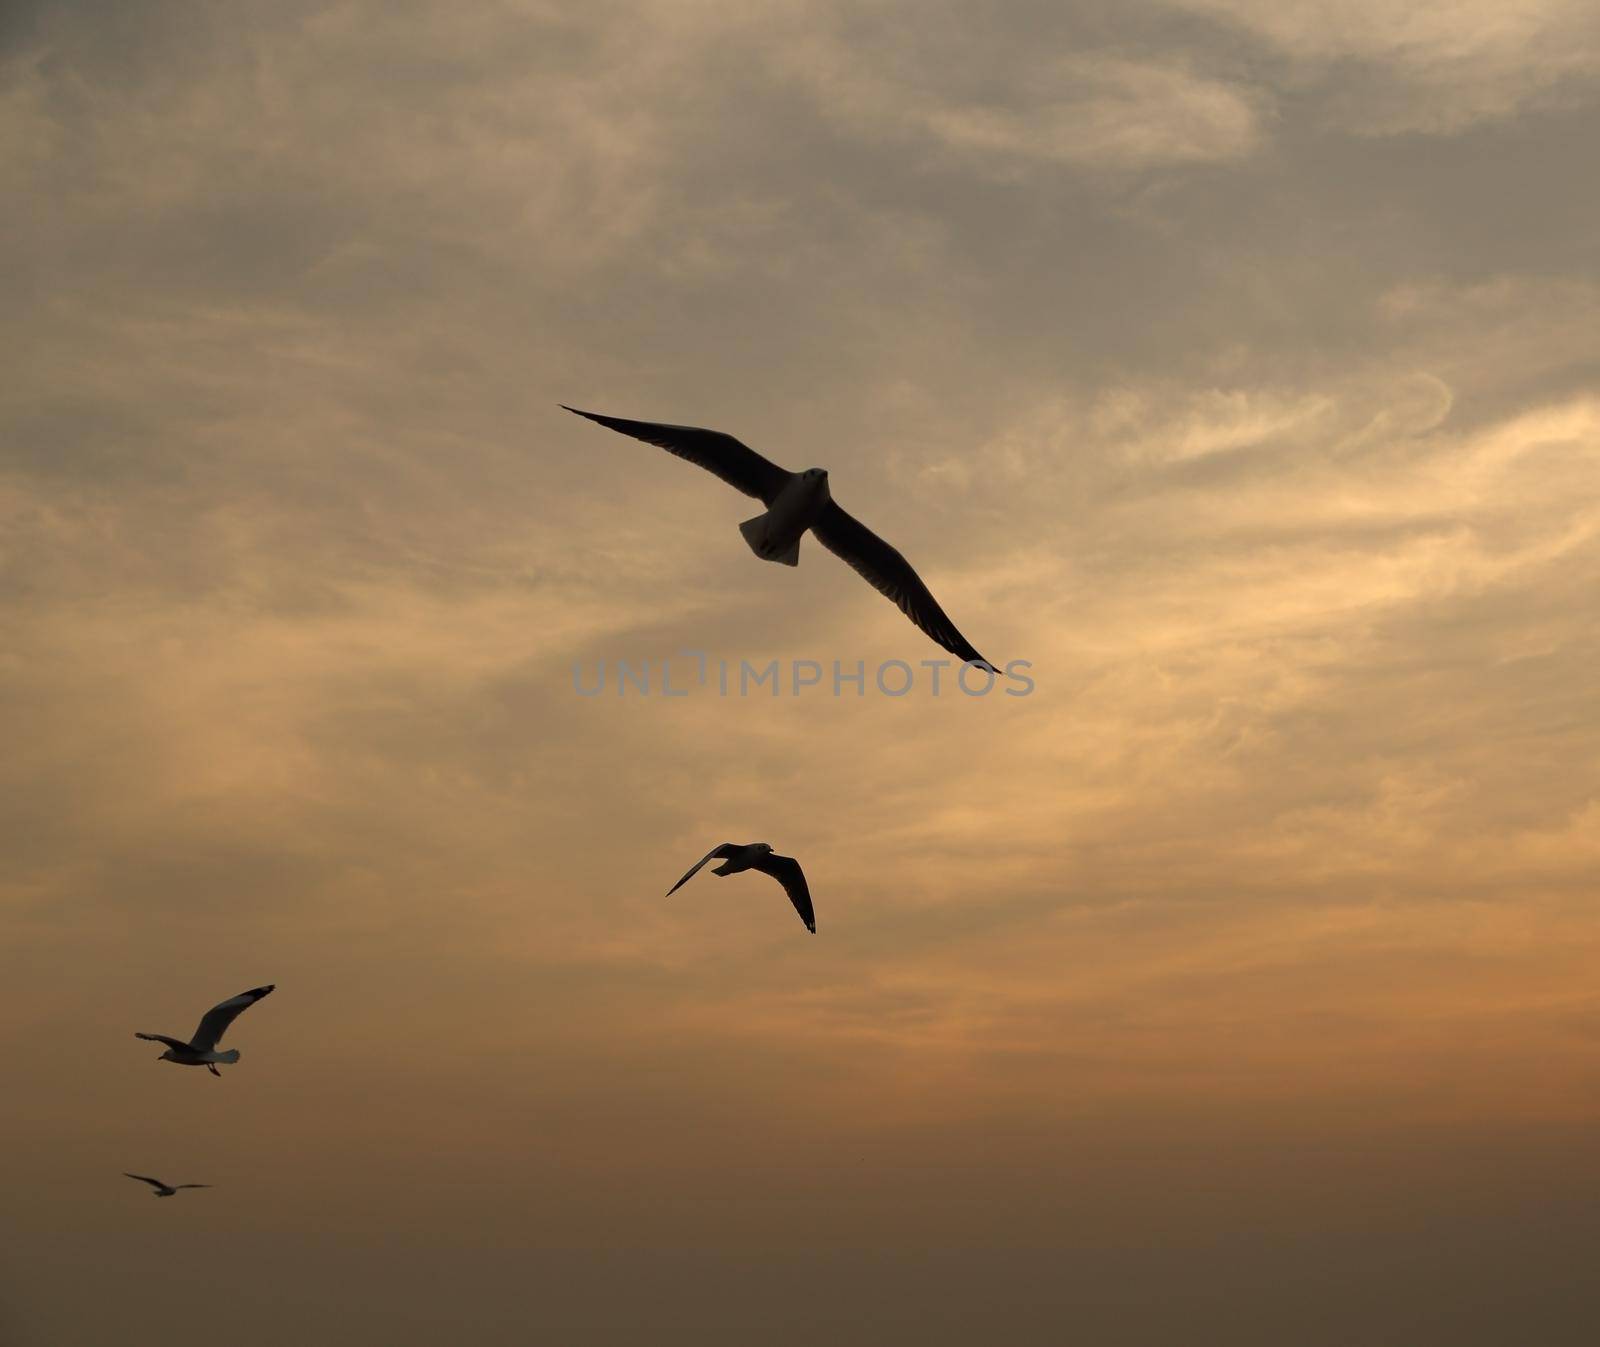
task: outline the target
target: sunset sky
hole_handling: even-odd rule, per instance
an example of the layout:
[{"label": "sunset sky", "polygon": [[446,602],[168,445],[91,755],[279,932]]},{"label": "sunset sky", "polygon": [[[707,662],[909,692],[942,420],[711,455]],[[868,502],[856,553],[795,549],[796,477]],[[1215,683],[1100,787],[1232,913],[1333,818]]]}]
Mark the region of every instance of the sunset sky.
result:
[{"label": "sunset sky", "polygon": [[[7,0],[0,27],[0,970],[7,1143],[0,1156],[0,1347],[581,1346],[1590,1347],[1600,1336],[1600,259],[1600,9],[1590,0],[474,1],[470,4]],[[603,660],[920,662],[942,652],[813,539],[796,570],[757,561],[736,529],[758,506],[681,460],[568,415],[557,404],[728,430],[790,469],[827,467],[837,499],[905,551],[963,632],[993,661],[1030,660],[1031,695],[857,695],[576,695]],[[712,844],[765,839],[806,866],[819,934],[758,874],[669,885]],[[213,1002],[267,981],[278,989],[232,1027],[223,1079],[161,1063],[134,1030],[186,1035]],[[121,1170],[216,1186],[157,1203]]]}]

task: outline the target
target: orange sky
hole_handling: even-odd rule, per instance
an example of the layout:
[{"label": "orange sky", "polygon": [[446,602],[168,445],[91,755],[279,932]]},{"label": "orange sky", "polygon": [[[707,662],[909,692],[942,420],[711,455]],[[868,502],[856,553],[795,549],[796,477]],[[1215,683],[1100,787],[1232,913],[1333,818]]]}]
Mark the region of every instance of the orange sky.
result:
[{"label": "orange sky", "polygon": [[[1593,1341],[1597,1152],[1600,573],[1596,22],[1587,0],[1088,4],[566,3],[72,6],[29,0],[0,17],[1,318],[0,456],[0,957],[12,1140],[1,1156],[0,1344],[840,1343],[1575,1347]],[[575,696],[600,660],[923,661],[941,653],[813,540],[797,570],[757,563],[736,532],[754,507],[704,472],[561,412],[557,404],[728,429],[789,468],[828,467],[837,499],[904,550],[979,650],[1033,665],[1030,696],[886,695]],[[764,838],[805,863],[819,916],[814,940],[760,876],[669,885],[712,844]],[[235,1025],[224,1080],[170,1067],[132,1031],[187,1032],[207,1005],[263,981],[279,990]],[[216,1185],[156,1205],[121,1170]]]}]

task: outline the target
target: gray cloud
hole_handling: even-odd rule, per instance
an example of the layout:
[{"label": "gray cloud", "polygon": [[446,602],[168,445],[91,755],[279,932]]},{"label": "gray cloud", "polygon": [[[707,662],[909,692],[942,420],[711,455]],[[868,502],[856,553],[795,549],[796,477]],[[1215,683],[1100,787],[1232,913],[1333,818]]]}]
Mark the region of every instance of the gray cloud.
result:
[{"label": "gray cloud", "polygon": [[1308,90],[1334,123],[1362,134],[1449,134],[1478,123],[1592,99],[1593,76],[1600,67],[1600,20],[1583,0],[1527,0],[1496,6],[1476,0],[1443,0],[1397,9],[1380,2],[1349,4],[1317,0],[1265,3],[1260,0],[1174,0],[1180,7],[1235,23],[1288,59],[1286,84]]}]

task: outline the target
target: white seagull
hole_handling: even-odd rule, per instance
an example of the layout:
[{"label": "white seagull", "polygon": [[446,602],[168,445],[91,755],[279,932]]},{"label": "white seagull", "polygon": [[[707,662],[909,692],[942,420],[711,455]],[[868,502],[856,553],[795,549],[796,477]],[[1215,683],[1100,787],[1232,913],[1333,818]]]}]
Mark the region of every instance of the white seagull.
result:
[{"label": "white seagull", "polygon": [[753,869],[773,877],[779,881],[806,927],[814,935],[816,931],[814,911],[806,880],[799,864],[794,858],[776,854],[770,844],[760,842],[741,845],[728,842],[714,848],[688,871],[668,892],[668,898],[712,859],[721,859],[725,862],[711,872],[715,875],[723,876]]},{"label": "white seagull", "polygon": [[169,1185],[162,1181],[152,1177],[139,1175],[124,1171],[125,1176],[141,1181],[150,1185],[154,1188],[154,1196],[160,1198],[173,1196],[181,1189],[208,1188],[213,1185],[189,1183],[176,1185]]},{"label": "white seagull", "polygon": [[782,468],[728,434],[708,429],[628,420],[585,411],[562,404],[563,408],[614,430],[662,448],[705,469],[747,495],[759,499],[768,507],[766,512],[740,524],[741,533],[758,558],[797,567],[800,541],[808,528],[822,545],[836,554],[881,593],[893,601],[914,624],[939,645],[962,660],[997,673],[956,628],[903,555],[836,504],[830,496],[828,472],[816,467],[797,474]]},{"label": "white seagull", "polygon": [[240,1053],[237,1049],[221,1052],[216,1047],[229,1026],[240,1013],[274,990],[275,983],[249,990],[216,1005],[203,1016],[191,1040],[187,1042],[159,1034],[135,1033],[136,1038],[164,1043],[169,1047],[158,1060],[171,1061],[180,1065],[205,1066],[213,1075],[221,1077],[215,1064],[231,1064],[239,1061]]}]

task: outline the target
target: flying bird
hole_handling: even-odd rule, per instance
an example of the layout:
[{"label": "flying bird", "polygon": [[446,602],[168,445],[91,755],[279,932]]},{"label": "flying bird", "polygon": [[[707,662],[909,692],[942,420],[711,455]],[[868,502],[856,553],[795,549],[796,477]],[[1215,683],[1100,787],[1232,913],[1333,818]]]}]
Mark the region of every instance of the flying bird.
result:
[{"label": "flying bird", "polygon": [[778,466],[727,433],[699,428],[628,420],[585,411],[562,404],[563,408],[604,426],[662,448],[705,469],[743,493],[762,501],[768,510],[738,526],[746,541],[759,558],[797,567],[800,541],[808,528],[823,546],[837,555],[892,602],[925,634],[956,657],[997,673],[957,629],[903,555],[835,503],[831,498],[828,472],[816,467],[796,474]]},{"label": "flying bird", "polygon": [[806,927],[814,935],[816,931],[814,909],[806,880],[799,864],[794,858],[776,854],[770,844],[760,842],[741,845],[728,842],[714,848],[688,871],[668,892],[668,898],[712,859],[721,859],[725,862],[711,872],[715,875],[724,876],[753,869],[773,877],[779,881]]},{"label": "flying bird", "polygon": [[153,1187],[155,1197],[161,1198],[173,1196],[179,1189],[202,1188],[208,1188],[213,1185],[189,1183],[176,1185],[169,1185],[161,1180],[152,1177],[139,1175],[124,1171],[125,1176],[147,1183]]},{"label": "flying bird", "polygon": [[160,1034],[136,1033],[135,1038],[165,1043],[169,1047],[158,1060],[171,1061],[181,1065],[204,1066],[214,1075],[220,1077],[215,1064],[231,1064],[239,1061],[240,1053],[236,1048],[222,1053],[216,1048],[229,1026],[240,1013],[274,990],[275,983],[249,990],[216,1005],[203,1016],[191,1040],[187,1042]]}]

